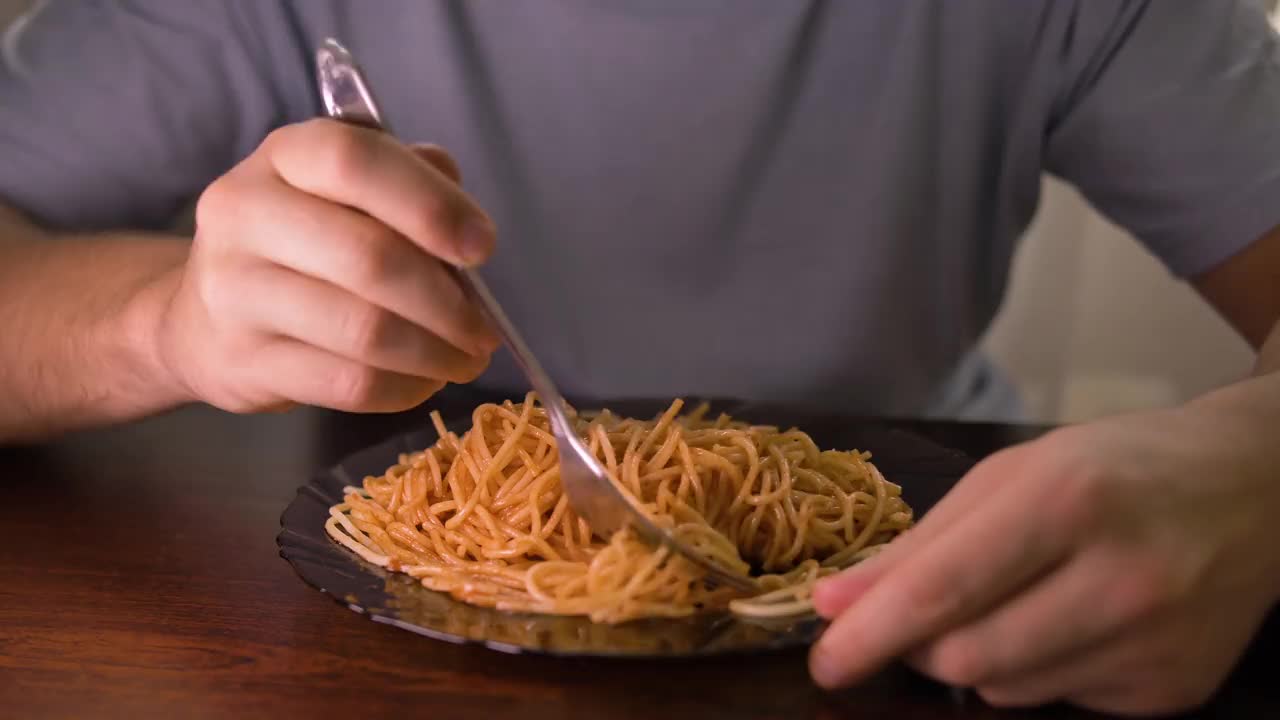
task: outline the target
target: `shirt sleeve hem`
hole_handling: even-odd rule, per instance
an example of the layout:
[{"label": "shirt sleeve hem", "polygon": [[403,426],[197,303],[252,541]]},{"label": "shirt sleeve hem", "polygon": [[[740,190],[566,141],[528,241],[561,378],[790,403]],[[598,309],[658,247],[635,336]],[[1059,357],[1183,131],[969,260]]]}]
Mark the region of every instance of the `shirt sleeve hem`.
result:
[{"label": "shirt sleeve hem", "polygon": [[1244,195],[1204,217],[1204,221],[1183,226],[1174,231],[1150,239],[1149,246],[1162,260],[1168,269],[1178,278],[1187,279],[1211,270],[1248,247],[1280,224],[1280,173],[1265,181],[1256,185]]}]

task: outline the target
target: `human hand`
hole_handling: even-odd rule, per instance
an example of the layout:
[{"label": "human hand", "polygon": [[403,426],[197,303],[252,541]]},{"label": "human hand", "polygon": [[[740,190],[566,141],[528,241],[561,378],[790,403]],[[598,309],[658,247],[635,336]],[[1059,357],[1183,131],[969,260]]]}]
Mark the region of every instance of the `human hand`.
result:
[{"label": "human hand", "polygon": [[1272,426],[1223,403],[1203,403],[1174,410],[1137,414],[1069,428],[997,454],[976,466],[919,524],[877,556],[817,585],[813,599],[818,612],[834,621],[811,653],[810,668],[816,681],[827,688],[852,684],[898,656],[939,681],[974,689],[989,703],[1004,706],[1036,705],[1061,700],[1109,713],[1146,714],[1183,710],[1204,702],[1221,684],[1280,593],[1280,459]]},{"label": "human hand", "polygon": [[480,309],[466,295],[446,266],[480,264],[492,253],[495,229],[483,211],[459,188],[457,167],[444,151],[429,147],[411,148],[380,132],[316,119],[273,132],[252,155],[210,186],[198,201],[196,238],[160,328],[160,358],[189,396],[233,412],[258,412],[302,403],[350,411],[397,411],[417,406],[447,382],[469,382],[482,372],[500,341]]}]

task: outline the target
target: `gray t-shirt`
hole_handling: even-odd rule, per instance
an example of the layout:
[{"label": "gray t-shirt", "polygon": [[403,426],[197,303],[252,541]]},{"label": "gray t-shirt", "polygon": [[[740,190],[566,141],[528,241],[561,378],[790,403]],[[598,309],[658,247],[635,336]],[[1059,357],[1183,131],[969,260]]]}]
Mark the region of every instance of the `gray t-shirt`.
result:
[{"label": "gray t-shirt", "polygon": [[[1005,293],[1011,256],[1036,207],[1042,171],[1074,183],[1102,212],[1131,231],[1178,276],[1207,271],[1280,222],[1280,54],[1263,12],[1252,2],[1077,0],[866,1],[688,0],[392,1],[268,0],[93,2],[46,2],[7,37],[0,76],[0,197],[54,227],[82,229],[162,227],[176,209],[252,150],[270,129],[319,114],[310,58],[324,36],[337,35],[361,61],[401,137],[438,143],[456,155],[471,190],[500,226],[500,250],[485,272],[554,375],[571,394],[585,397],[707,395],[802,403],[867,413],[999,417],[1016,412],[1016,397],[974,350]],[[481,383],[506,390],[525,387],[509,358],[501,354]]]}]

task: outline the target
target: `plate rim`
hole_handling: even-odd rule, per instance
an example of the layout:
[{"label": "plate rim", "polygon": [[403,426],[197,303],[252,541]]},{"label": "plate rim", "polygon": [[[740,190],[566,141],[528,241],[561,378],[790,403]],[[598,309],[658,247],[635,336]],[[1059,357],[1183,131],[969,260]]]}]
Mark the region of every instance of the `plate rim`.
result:
[{"label": "plate rim", "polygon": [[[815,616],[794,623],[778,643],[747,647],[707,647],[684,653],[560,650],[550,647],[510,643],[436,630],[398,617],[393,609],[364,601],[356,593],[339,594],[307,574],[299,563],[317,564],[338,575],[364,575],[360,580],[385,584],[397,574],[368,562],[330,539],[321,522],[315,535],[309,535],[292,526],[291,517],[305,513],[308,502],[327,517],[329,507],[341,500],[341,488],[346,485],[359,485],[363,477],[355,478],[348,466],[364,456],[379,456],[418,451],[439,439],[433,425],[424,425],[399,432],[370,445],[351,451],[331,466],[314,471],[306,483],[299,486],[280,514],[276,543],[279,556],[287,562],[299,580],[343,606],[371,620],[433,639],[457,645],[475,645],[506,654],[526,654],[573,658],[614,659],[671,659],[683,657],[718,657],[800,649],[812,643],[826,623]],[[821,420],[862,427],[864,431],[906,435],[914,444],[927,447],[952,463],[967,469],[977,462],[966,453],[943,444],[893,420],[872,420],[832,415]],[[471,605],[420,585],[413,591],[425,593],[474,611],[497,614],[501,619],[565,621],[566,616],[530,613],[510,613]],[[471,421],[470,413],[455,413],[445,419],[446,427],[456,432]],[[614,403],[599,403],[598,408],[645,404],[650,407],[666,406],[670,401],[625,400]],[[729,406],[736,415],[752,404],[733,400],[714,402],[713,407]],[[914,472],[896,473],[890,480],[926,474],[935,480],[939,473],[922,468]],[[638,621],[659,623],[693,621],[682,619]],[[728,612],[718,612],[734,625]],[[590,624],[588,619],[578,617],[573,620]],[[708,621],[712,616],[703,615],[697,621]]]}]

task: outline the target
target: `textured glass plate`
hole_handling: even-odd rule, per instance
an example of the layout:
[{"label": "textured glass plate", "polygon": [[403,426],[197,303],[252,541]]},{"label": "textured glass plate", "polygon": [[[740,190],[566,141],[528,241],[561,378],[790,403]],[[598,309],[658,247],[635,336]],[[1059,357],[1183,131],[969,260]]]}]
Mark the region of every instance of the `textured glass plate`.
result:
[{"label": "textured glass plate", "polygon": [[[329,507],[341,501],[343,486],[358,485],[366,475],[380,475],[403,452],[418,450],[435,443],[435,431],[428,429],[406,433],[352,455],[303,486],[281,516],[282,529],[277,539],[281,554],[305,582],[367,617],[436,639],[456,643],[480,643],[492,649],[512,653],[528,652],[567,656],[662,657],[757,652],[809,645],[824,627],[815,617],[783,622],[751,622],[723,613],[707,613],[690,618],[643,620],[614,625],[595,624],[585,618],[509,613],[471,606],[425,588],[411,578],[373,566],[332,541],[323,530]],[[902,486],[904,497],[919,518],[974,464],[968,457],[890,423],[864,421],[742,403],[713,402],[713,408],[750,422],[802,428],[823,448],[868,450],[887,479]],[[608,405],[617,413],[648,418],[667,408],[667,402],[628,401]],[[470,416],[450,418],[446,425],[459,433],[470,425]]]}]

